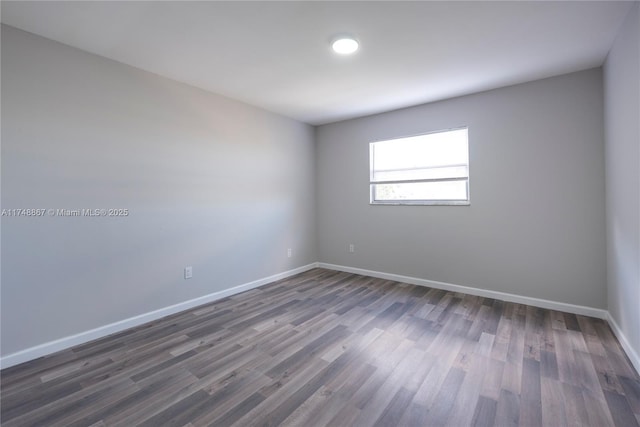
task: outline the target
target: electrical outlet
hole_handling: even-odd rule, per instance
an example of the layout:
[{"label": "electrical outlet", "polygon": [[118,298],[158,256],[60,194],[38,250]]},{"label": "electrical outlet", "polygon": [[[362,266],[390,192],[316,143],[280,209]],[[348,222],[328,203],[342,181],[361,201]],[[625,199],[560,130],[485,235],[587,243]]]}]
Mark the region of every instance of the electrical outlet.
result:
[{"label": "electrical outlet", "polygon": [[354,253],[355,251],[355,245],[352,243],[353,244],[349,244],[349,253]]},{"label": "electrical outlet", "polygon": [[184,270],[184,277],[185,279],[189,279],[192,278],[193,274],[193,267],[191,266],[187,266]]},{"label": "electrical outlet", "polygon": [[288,248],[287,251],[287,257],[290,258],[292,257],[292,248]]}]

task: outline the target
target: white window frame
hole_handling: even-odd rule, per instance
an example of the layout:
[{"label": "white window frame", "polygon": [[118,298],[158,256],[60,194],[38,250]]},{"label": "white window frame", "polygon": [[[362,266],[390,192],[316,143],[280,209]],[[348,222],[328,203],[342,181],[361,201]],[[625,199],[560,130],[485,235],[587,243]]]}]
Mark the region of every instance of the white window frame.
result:
[{"label": "white window frame", "polygon": [[[439,205],[450,206],[469,206],[471,201],[470,196],[470,158],[467,162],[467,177],[463,178],[445,178],[413,179],[388,181],[380,180],[374,180],[374,147],[376,143],[398,140],[420,136],[429,135],[466,129],[467,131],[467,152],[469,149],[469,133],[468,126],[463,126],[459,127],[444,129],[419,134],[374,141],[370,142],[369,147],[370,171],[370,178],[369,182],[370,192],[370,205],[426,205],[435,206]],[[375,200],[375,184],[407,183],[434,182],[447,182],[450,181],[466,181],[466,199],[445,200],[433,199],[403,200]],[[447,166],[437,166],[441,168]],[[450,167],[455,165],[446,165]]]}]

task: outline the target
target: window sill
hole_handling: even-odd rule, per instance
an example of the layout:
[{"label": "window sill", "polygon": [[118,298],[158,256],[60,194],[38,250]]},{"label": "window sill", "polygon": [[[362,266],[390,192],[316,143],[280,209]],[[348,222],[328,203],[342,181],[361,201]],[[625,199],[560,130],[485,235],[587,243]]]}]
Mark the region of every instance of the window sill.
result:
[{"label": "window sill", "polygon": [[399,206],[403,205],[416,206],[470,206],[470,201],[371,201],[369,205],[384,205]]}]

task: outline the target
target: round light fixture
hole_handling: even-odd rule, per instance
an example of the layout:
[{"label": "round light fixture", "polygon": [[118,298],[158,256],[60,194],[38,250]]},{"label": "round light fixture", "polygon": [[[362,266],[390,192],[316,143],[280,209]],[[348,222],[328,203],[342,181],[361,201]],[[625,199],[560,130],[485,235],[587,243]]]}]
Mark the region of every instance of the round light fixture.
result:
[{"label": "round light fixture", "polygon": [[359,47],[359,43],[353,36],[347,35],[341,35],[333,38],[331,42],[331,47],[334,52],[342,55],[346,55],[351,54],[357,51]]}]

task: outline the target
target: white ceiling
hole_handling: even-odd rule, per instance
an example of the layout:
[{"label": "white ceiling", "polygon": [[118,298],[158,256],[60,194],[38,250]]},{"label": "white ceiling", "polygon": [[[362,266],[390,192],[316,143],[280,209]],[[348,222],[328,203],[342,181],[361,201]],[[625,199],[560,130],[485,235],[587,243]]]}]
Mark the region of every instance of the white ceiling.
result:
[{"label": "white ceiling", "polygon": [[[153,1],[127,2],[69,1],[19,2],[1,1],[1,14],[3,23],[91,52],[312,124],[321,124],[476,92],[598,66],[602,64],[631,3],[607,1],[521,2],[430,2],[366,1],[344,2],[299,1],[277,2],[219,2]],[[355,33],[361,42],[361,50],[353,56],[340,58],[329,50],[329,38],[340,32]]]}]

